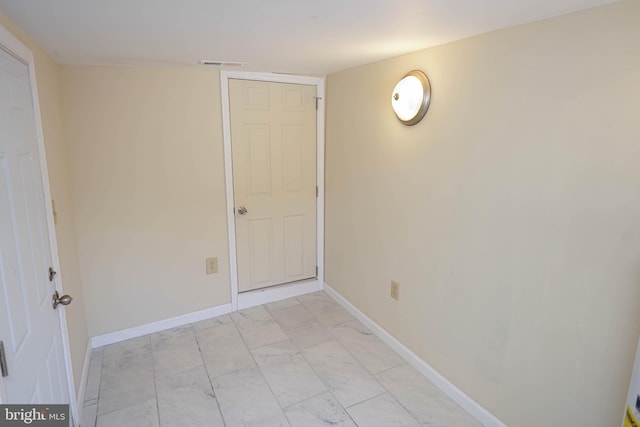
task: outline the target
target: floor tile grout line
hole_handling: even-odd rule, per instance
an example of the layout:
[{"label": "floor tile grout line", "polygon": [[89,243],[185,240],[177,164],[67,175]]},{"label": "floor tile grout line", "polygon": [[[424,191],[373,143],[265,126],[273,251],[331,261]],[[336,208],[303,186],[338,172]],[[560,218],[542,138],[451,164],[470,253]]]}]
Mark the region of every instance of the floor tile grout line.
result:
[{"label": "floor tile grout line", "polygon": [[[151,399],[144,400],[139,402],[135,402],[122,407],[111,410],[102,414],[99,413],[99,398],[96,409],[96,426],[99,417],[100,417],[120,411]],[[137,339],[148,338],[150,344],[151,342],[151,334],[149,334],[138,337],[132,339]],[[154,378],[154,388],[155,386],[155,370],[153,364],[153,354],[151,354],[152,359],[151,366]],[[104,348],[108,347],[112,345],[119,344],[114,342],[114,344],[110,344],[102,347]],[[119,354],[124,351],[126,351],[129,349],[122,349],[116,354]],[[102,377],[101,375],[100,383],[102,384]],[[152,346],[150,345],[150,351],[152,351]],[[104,365],[104,356],[102,362]],[[102,372],[103,365],[100,371]]]},{"label": "floor tile grout line", "polygon": [[[286,408],[289,408],[302,403],[318,397],[324,394],[329,393],[338,404],[343,411],[356,427],[359,427],[357,423],[353,419],[346,409],[342,404],[337,398],[331,390],[330,386],[325,382],[305,356],[303,352],[299,347],[294,345],[298,354],[300,354],[307,364],[312,371],[325,387],[327,391],[314,396],[297,403],[291,405]],[[313,317],[324,327],[319,321],[315,315],[309,310],[307,306],[300,301],[296,296],[295,298],[306,310],[310,312]],[[291,339],[285,331],[285,335],[287,335],[289,342]],[[287,416],[286,414],[283,409],[285,416]],[[288,417],[287,420],[291,423]],[[277,322],[275,318],[273,319]],[[323,343],[317,344],[319,345]]]},{"label": "floor tile grout line", "polygon": [[[381,374],[404,365],[412,366],[401,354],[384,342],[372,331],[358,319],[354,317],[354,319],[372,333],[374,337],[382,342],[385,346],[389,348],[403,360],[401,364],[382,370],[377,373],[370,372],[360,361],[356,356],[351,353],[347,347],[343,345],[343,348],[357,360],[360,364],[380,385],[385,391],[397,401],[400,406],[404,409],[420,424],[421,423],[417,415],[403,404],[401,403],[400,399],[385,386],[377,377]],[[329,331],[330,334],[338,343],[342,345],[342,343]],[[430,382],[432,382],[426,378],[424,379]],[[348,407],[355,406],[352,405]],[[359,404],[364,402],[360,402]]]},{"label": "floor tile grout line", "polygon": [[358,427],[358,425],[348,412],[346,407],[342,404],[331,390],[331,389],[325,382],[322,378],[316,371],[310,362],[307,360],[302,351],[300,351],[300,353],[312,370],[325,386],[327,388],[327,392],[331,395],[341,408],[345,414],[346,414],[356,427]]},{"label": "floor tile grout line", "polygon": [[[200,354],[210,387],[216,401],[216,405],[218,409],[221,419],[223,423],[223,427],[227,427],[227,422],[226,422],[224,414],[220,405],[220,402],[214,387],[213,383],[213,379],[210,374],[208,367],[203,354],[201,345],[196,332],[194,328],[194,333],[199,352]],[[216,327],[214,324],[211,328]],[[191,325],[193,329],[193,324],[191,324]],[[210,328],[204,328],[204,330]]]},{"label": "floor tile grout line", "polygon": [[[158,418],[159,422],[160,413],[159,402],[157,387],[157,375],[155,363],[157,358],[156,352],[154,349],[152,334],[148,334],[140,338],[145,338],[150,342],[152,369],[154,377],[154,383],[156,403],[158,414]],[[237,323],[233,318],[233,316],[229,316],[235,328],[249,352],[253,360],[255,365],[258,369],[263,377],[272,395],[273,395],[281,410],[285,409],[279,403],[271,386],[264,375],[264,373],[257,362],[254,355],[248,345]],[[215,397],[215,391],[211,382],[212,380],[206,365],[198,337],[192,324],[188,324],[190,331],[194,336],[200,355],[201,359],[209,380],[213,392]],[[328,331],[329,327],[321,323],[319,318],[309,309],[308,305],[297,299],[298,303],[294,305],[300,304],[303,307],[313,316],[324,330],[327,331],[332,338],[337,341],[333,335]],[[331,393],[327,386],[318,374],[311,366],[304,356],[299,348],[297,348],[297,354],[301,355],[307,364],[327,389],[325,392],[318,394],[318,396],[326,392]],[[263,305],[264,308],[273,322],[280,327],[279,323],[277,321],[271,314],[267,307]],[[102,373],[104,362],[104,345],[102,348],[102,359],[100,365],[100,373]],[[283,330],[286,339],[278,341],[279,342],[291,340],[290,336]],[[275,344],[277,343],[268,343],[256,348],[257,349],[266,346]],[[222,416],[222,412],[216,395],[216,402]],[[204,330],[215,327],[215,326],[204,328],[202,329]],[[96,411],[99,401],[99,396],[96,405]],[[118,410],[107,412],[109,413],[114,412]],[[102,379],[100,374],[100,384]],[[293,406],[294,404],[287,406],[288,407]],[[167,330],[175,329],[176,328],[171,328]],[[345,409],[343,405],[340,406]],[[97,421],[97,415],[96,417],[96,423]]]},{"label": "floor tile grout line", "polygon": [[[318,394],[306,398],[298,402],[292,404],[283,408],[283,410],[289,409],[295,406],[300,405],[314,399],[326,394],[331,394],[334,398],[335,400],[335,397],[331,391],[327,389]],[[344,409],[344,407],[338,402],[340,405],[340,407]]]},{"label": "floor tile grout line", "polygon": [[[272,345],[278,342],[285,341],[283,340],[277,341],[272,343],[268,343],[252,348],[250,347],[241,330],[238,324],[234,319],[233,316],[230,316],[231,320],[236,328],[245,345],[251,354],[251,350],[264,347],[268,345]],[[267,313],[271,319],[278,327],[283,334],[288,338],[288,336],[276,319],[272,316],[270,311],[266,309],[265,304],[258,306],[249,308],[255,308],[260,307],[264,308]],[[253,323],[255,323],[254,320],[244,314],[240,312],[245,310],[241,310],[236,313],[250,320]]]},{"label": "floor tile grout line", "polygon": [[[358,403],[352,405],[345,409],[351,408],[378,397],[386,393],[394,399],[398,404],[402,408],[420,425],[422,424],[416,415],[401,403],[397,396],[390,391],[381,381],[374,377],[376,380],[385,391],[376,396]],[[395,368],[389,368],[387,371]],[[398,365],[401,366],[403,365]]]},{"label": "floor tile grout line", "polygon": [[[383,342],[372,332],[372,335],[382,343],[386,347],[390,348],[394,353],[394,354],[398,355],[402,363],[393,366],[382,370],[377,372],[373,372],[369,370],[351,350],[347,346],[343,344],[341,340],[333,334],[331,330],[333,327],[328,328],[328,332],[338,343],[342,345],[345,350],[366,370],[373,378],[377,380],[376,376],[380,373],[403,365],[408,363],[402,356]],[[356,319],[358,323],[366,327],[366,326]]]},{"label": "floor tile grout line", "polygon": [[[318,291],[326,294],[328,299],[329,299],[334,303],[336,303],[338,309],[340,309],[336,311],[343,310],[347,313],[352,317],[352,319],[343,321],[330,326],[331,327],[342,325],[342,324],[350,322],[357,319],[354,317],[349,313],[329,296],[323,291]],[[308,307],[310,306],[306,304],[297,297],[296,298],[299,302],[301,304],[306,308],[318,322],[320,324],[326,329],[330,328],[323,324],[323,323],[319,317]]]},{"label": "floor tile grout line", "polygon": [[[284,407],[280,404],[260,365],[255,358],[255,356],[251,350],[254,350],[286,341],[291,342],[291,338],[282,328],[277,319],[273,318],[271,311],[262,305],[273,320],[281,329],[288,338],[274,343],[265,344],[254,349],[249,348],[235,320],[231,317],[238,332],[245,343],[258,369],[264,378],[266,383],[284,415],[289,423],[292,424],[285,411],[287,409],[307,401],[318,397],[324,394],[329,393],[341,407],[343,411],[356,426],[358,425],[348,412],[346,407],[338,400],[331,390],[329,386],[316,371],[304,355],[303,350],[294,345],[296,349],[296,354],[299,354],[312,371],[324,386],[326,390],[316,395]],[[334,336],[328,331],[328,327],[322,323],[318,317],[310,310],[308,306],[301,301],[296,297],[297,302],[308,311],[317,322],[329,335],[337,344],[342,346]],[[345,348],[345,349],[359,364],[359,361]],[[379,383],[369,372],[363,367],[367,373],[371,375],[373,380]],[[383,392],[369,399],[371,399],[385,393]],[[386,388],[382,387],[387,393]],[[355,405],[363,402],[359,402],[353,405]]]},{"label": "floor tile grout line", "polygon": [[100,351],[101,355],[100,357],[99,376],[98,374],[99,381],[96,402],[96,413],[94,423],[94,427],[97,427],[97,423],[98,413],[100,398],[101,390],[102,378],[102,374],[104,362],[104,347],[102,347]]},{"label": "floor tile grout line", "polygon": [[[344,345],[331,333],[330,328],[327,328],[329,333],[339,345],[341,345],[356,361],[385,391],[387,393],[394,398],[394,399],[402,408],[406,410],[409,415],[413,418],[420,424],[420,422],[415,415],[404,406],[399,400],[376,376],[381,372],[387,371],[409,363],[405,359],[392,349],[395,353],[399,355],[404,362],[404,363],[391,367],[376,374],[370,372],[358,358]],[[380,338],[371,331],[359,320],[354,317],[354,319],[368,330],[379,340]],[[371,398],[355,404],[348,407],[349,408],[358,405],[381,395],[385,392]],[[382,342],[385,346],[389,347],[386,343]],[[347,409],[345,407],[345,412]]]},{"label": "floor tile grout line", "polygon": [[[249,347],[237,324],[233,318],[233,316],[230,316],[233,323],[236,329],[247,349],[256,367],[260,373],[264,380],[270,392],[277,404],[282,414],[285,418],[290,427],[291,427],[291,423],[279,402],[273,390],[256,359],[253,353]],[[270,312],[262,305],[267,312],[272,319],[278,326],[288,339],[288,336],[273,317],[272,317]],[[270,344],[266,344],[262,347],[275,344],[274,342]]]},{"label": "floor tile grout line", "polygon": [[357,362],[359,366],[363,368],[365,372],[371,376],[376,382],[379,382],[374,376],[362,363],[356,356],[352,354],[346,346],[332,334],[330,329],[329,327],[325,327],[326,332],[330,335],[335,342],[339,345]]},{"label": "floor tile grout line", "polygon": [[[96,407],[96,414],[94,422],[94,427],[98,426],[97,425],[98,412],[99,412],[100,397],[102,384],[102,375],[104,363],[104,345],[101,349],[101,354],[99,372],[100,372],[99,376],[99,380],[97,396]],[[87,380],[88,382],[88,377]]]},{"label": "floor tile grout line", "polygon": [[[285,339],[275,342],[262,345],[249,350],[257,368],[259,369],[271,391],[275,398],[275,393],[265,375],[252,350],[257,350],[287,342],[291,343],[294,347],[296,352],[294,356],[299,354],[303,358],[305,362],[320,381],[326,389],[316,395],[307,398],[284,407],[276,397],[278,404],[283,412],[287,409],[326,393],[331,393],[328,387],[325,383],[304,357],[301,350],[292,342],[290,337],[283,331],[287,335]],[[277,323],[276,319],[272,320]]]},{"label": "floor tile grout line", "polygon": [[281,405],[279,401],[276,396],[276,400],[283,411],[289,408],[298,404],[314,398],[331,391],[324,382],[311,366],[307,360],[304,357],[302,353],[293,343],[289,337],[285,339],[270,344],[266,344],[260,347],[257,347],[249,350],[258,368],[262,374],[271,390],[273,395],[275,396],[275,394],[256,358],[255,357],[252,350],[258,350],[270,346],[274,346],[282,343],[289,342],[294,346],[295,350],[294,356],[299,354],[303,358],[305,362],[320,381],[326,389],[319,393],[313,396],[304,399],[286,406]]},{"label": "floor tile grout line", "polygon": [[[347,409],[334,394],[329,386],[322,378],[314,368],[304,354],[303,350],[298,349],[300,353],[315,374],[318,376],[329,392],[340,406],[344,412],[354,424],[358,427],[358,423],[354,420],[347,410]],[[312,315],[318,322],[332,338],[338,345],[345,349],[349,355],[351,355],[356,362],[361,365],[365,372],[369,373],[356,358],[331,334],[327,327],[321,323],[317,317],[308,308],[301,300],[300,302]],[[378,384],[379,382],[376,378],[372,376],[372,377]],[[385,390],[387,390],[381,384],[379,385]],[[360,402],[348,407],[350,407],[363,402]],[[321,343],[317,345],[321,345],[325,343]],[[373,397],[380,396],[377,395]]]},{"label": "floor tile grout line", "polygon": [[[322,324],[319,318],[309,309],[308,305],[298,300],[301,305],[308,311],[329,334],[335,342],[343,348],[370,376],[375,382],[379,384],[384,391],[374,396],[346,407],[340,403],[304,355],[302,350],[296,347],[296,354],[300,354],[313,372],[320,380],[327,389],[321,393],[290,405],[283,407],[278,400],[262,369],[258,363],[252,351],[265,347],[270,346],[286,341],[291,341],[291,338],[284,332],[287,338],[273,343],[268,343],[252,349],[248,345],[236,321],[230,316],[234,326],[248,350],[258,370],[259,370],[276,401],[286,417],[286,409],[297,405],[322,395],[326,393],[330,393],[356,425],[355,420],[353,420],[347,410],[348,409],[376,398],[386,393],[402,408],[414,419],[419,423],[414,414],[401,404],[397,397],[382,384],[376,377],[376,375],[409,363],[403,360],[403,363],[380,371],[376,373],[369,371],[362,363],[330,330],[333,328],[349,322],[357,321],[361,324],[357,319],[349,320],[329,326]],[[276,319],[272,317],[271,312],[267,307],[262,305],[275,323],[279,325]],[[244,317],[251,320],[253,320],[248,317]]]},{"label": "floor tile grout line", "polygon": [[[344,345],[334,338],[331,339],[338,345],[343,348],[368,375],[385,390],[386,389],[375,376],[370,373],[361,363],[361,362],[346,349]],[[368,399],[352,404],[354,405],[345,406],[338,401],[345,411],[349,407],[359,404],[371,398],[366,398]],[[300,352],[314,372],[322,379],[317,373],[310,362],[306,358],[303,352]],[[321,345],[325,343],[323,343],[317,345]],[[326,341],[326,343],[331,341]]]},{"label": "floor tile grout line", "polygon": [[[198,349],[200,350],[198,341],[194,330],[193,329],[192,324],[187,324],[176,328],[172,328],[164,331],[168,331],[175,329],[181,328],[186,328],[188,325],[191,329],[192,332],[170,337],[169,339],[181,338],[185,337],[189,335],[193,335],[193,338]],[[172,375],[183,373],[188,371],[197,367],[198,366],[186,366],[171,372]],[[154,363],[154,378],[155,376],[155,361]],[[152,344],[151,345],[153,352],[153,340],[151,340]],[[175,344],[171,342],[170,346],[175,346]],[[148,334],[151,339],[151,335],[155,335],[153,334]],[[201,358],[202,360],[202,355],[200,351]]]},{"label": "floor tile grout line", "polygon": [[[323,314],[320,306],[314,308],[315,312],[297,297],[293,297],[297,302],[283,307],[279,307],[272,310],[268,308],[266,303],[261,305],[268,315],[270,322],[274,322],[284,334],[286,338],[272,343],[263,344],[252,349],[242,333],[236,320],[230,314],[212,317],[212,319],[228,316],[242,342],[248,351],[257,370],[262,376],[269,390],[289,424],[292,425],[285,411],[294,406],[299,405],[329,393],[343,411],[354,424],[358,425],[348,412],[348,410],[386,394],[420,425],[420,420],[418,416],[401,402],[399,398],[384,385],[381,379],[384,375],[395,369],[412,365],[390,346],[382,341],[382,344],[391,349],[403,362],[394,366],[387,367],[376,372],[371,372],[343,341],[334,334],[334,329],[350,322],[356,322],[369,330],[360,320],[354,317],[352,319],[333,323],[329,322],[323,323],[320,318]],[[290,405],[282,406],[277,398],[271,385],[267,379],[262,368],[258,363],[254,351],[286,341],[292,342],[291,337],[282,327],[277,319],[273,316],[273,312],[293,307],[299,305],[307,311],[324,332],[328,334],[329,340],[307,347],[311,348],[333,341],[349,355],[384,391],[376,395],[347,406],[342,405],[316,370],[306,357],[304,352],[307,348],[302,348],[294,344],[295,351],[294,355],[300,354],[302,359],[321,382],[327,390]],[[103,388],[103,375],[106,362],[112,357],[136,348],[137,346],[129,348],[125,346],[109,356],[109,358],[105,357],[107,348],[118,343],[110,345],[98,347],[101,354],[100,362],[95,369],[99,370],[96,397],[90,400],[95,406],[96,412],[94,426],[97,426],[99,417],[133,406],[133,404],[103,414],[99,414]],[[216,400],[216,404],[224,426],[227,426],[213,383],[215,378],[210,377],[198,332],[209,330],[221,325],[208,325],[197,331],[193,323],[181,326],[188,326],[197,346],[200,357],[200,361],[206,373],[209,385]],[[154,386],[158,423],[161,427],[158,387],[158,379],[156,369],[157,352],[153,345],[152,333],[142,337],[150,346],[152,371],[154,376]],[[380,339],[372,330],[371,332],[375,338]],[[236,370],[227,374],[235,374],[240,370]],[[246,316],[252,323],[256,323],[251,318]],[[328,312],[332,311],[330,307],[326,307]],[[333,301],[330,296],[327,296],[329,300]],[[432,384],[428,379],[424,379]],[[90,401],[85,400],[85,404]],[[464,409],[459,409],[466,413]]]},{"label": "floor tile grout line", "polygon": [[282,309],[292,307],[301,304],[298,300],[297,297],[291,297],[286,299],[286,300],[291,299],[295,299],[297,302],[293,304],[288,305],[281,307],[275,308],[271,308],[268,306],[275,304],[280,301],[270,302],[272,303],[263,304],[263,305],[270,314],[273,314],[273,311],[281,310]]},{"label": "floor tile grout line", "polygon": [[418,418],[401,403],[395,395],[394,395],[383,385],[385,391],[375,396],[345,408],[348,414],[348,409],[352,408],[377,398],[385,394],[388,394],[401,408],[405,410],[408,415],[416,421],[417,425],[421,426],[422,424]]},{"label": "floor tile grout line", "polygon": [[323,395],[328,393],[333,395],[330,390],[326,389],[328,390],[324,390],[321,392],[312,396],[306,398],[302,400],[289,405],[284,407],[281,406],[282,410],[285,411],[293,407],[304,403]]},{"label": "floor tile grout line", "polygon": [[[159,427],[162,427],[162,421],[160,417],[160,408],[158,388],[157,381],[158,378],[156,370],[156,366],[155,362],[156,358],[153,342],[152,335],[154,334],[149,334],[149,337],[151,344],[152,359],[153,363],[154,380],[156,395],[156,402],[158,414]],[[197,337],[192,323],[165,330],[168,331],[179,328],[184,329],[189,328],[190,332],[183,334],[175,336],[169,337],[169,341],[172,338],[176,338],[192,334],[199,353],[202,363],[208,378],[208,373],[206,370],[206,366],[204,362]],[[172,374],[177,374],[187,372],[195,367],[184,369],[176,372],[172,372]],[[213,390],[213,386],[210,384],[212,391],[215,397],[215,393]],[[220,411],[221,419],[223,414]],[[165,331],[159,331],[160,333]],[[217,404],[217,397],[216,402]]]},{"label": "floor tile grout line", "polygon": [[154,381],[154,386],[156,405],[158,424],[159,427],[162,427],[162,422],[160,418],[160,410],[157,381],[156,368],[155,360],[156,362],[156,357],[154,349],[153,340],[150,333],[149,336],[150,348],[152,359],[152,366]]},{"label": "floor tile grout line", "polygon": [[354,424],[357,427],[358,425],[348,412],[346,407],[342,404],[331,390],[329,386],[316,371],[313,366],[307,359],[304,354],[300,349],[299,352],[304,359],[310,367],[311,369],[325,386],[328,392],[340,406],[343,411],[349,418]]},{"label": "floor tile grout line", "polygon": [[[93,423],[93,427],[97,427],[97,419],[98,407],[100,392],[100,387],[102,380],[102,371],[103,357],[100,358],[98,377],[99,379],[98,386],[97,397],[93,399],[90,399],[90,401],[95,400],[94,404],[87,405],[87,399],[83,404],[83,412],[90,406],[95,405],[95,410],[96,414]],[[96,349],[92,349],[92,353],[90,357],[89,366],[89,373],[86,379],[85,388],[86,391],[86,383],[88,383],[91,373],[92,361],[95,365],[96,363],[93,358],[97,353]],[[103,352],[103,348],[100,348],[99,352]],[[79,423],[82,423],[82,418],[80,418]],[[85,425],[80,427],[86,427]]]},{"label": "floor tile grout line", "polygon": [[[353,404],[343,408],[347,411],[348,411],[348,409],[354,408],[354,407],[362,404],[377,398],[385,394],[387,394],[391,395],[385,388],[384,391],[380,392],[380,393]],[[394,400],[396,400],[395,398],[394,396]]]},{"label": "floor tile grout line", "polygon": [[[357,322],[371,332],[376,339],[380,340],[380,338],[367,328],[364,324],[354,317],[353,320],[343,322],[329,327],[324,325],[322,325],[333,339],[339,345],[349,354],[353,357],[353,358],[381,387],[385,392],[379,394],[373,397],[346,407],[345,407],[339,402],[345,411],[351,417],[347,410],[348,409],[380,396],[386,392],[388,394],[413,418],[414,418],[419,425],[421,423],[414,414],[406,408],[392,392],[388,390],[376,376],[378,374],[370,372],[358,358],[332,333],[331,329],[349,322],[355,321]],[[393,369],[408,363],[399,353],[392,349],[404,362],[396,366],[394,366],[380,372],[388,371],[388,370]],[[316,319],[321,323],[312,311],[307,308]],[[387,344],[381,341],[385,346],[389,347]],[[300,303],[307,307],[301,300]],[[327,293],[328,298],[331,298],[328,294]],[[331,300],[335,302],[335,300],[331,299]],[[345,309],[340,306],[341,309]]]},{"label": "floor tile grout line", "polygon": [[[379,381],[381,385],[386,391],[410,416],[415,419],[418,424],[420,425],[422,424],[416,415],[403,404],[398,397],[394,394],[383,384]],[[392,369],[394,368],[389,368]]]}]

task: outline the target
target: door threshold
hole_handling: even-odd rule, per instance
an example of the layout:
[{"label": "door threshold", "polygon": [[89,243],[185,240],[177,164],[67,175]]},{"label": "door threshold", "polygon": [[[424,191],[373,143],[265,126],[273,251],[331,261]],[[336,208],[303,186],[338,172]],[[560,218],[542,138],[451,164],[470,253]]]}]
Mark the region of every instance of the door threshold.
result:
[{"label": "door threshold", "polygon": [[323,289],[321,282],[316,278],[312,279],[274,286],[240,293],[237,296],[237,310],[242,310],[248,308],[282,300],[293,297],[319,291]]}]

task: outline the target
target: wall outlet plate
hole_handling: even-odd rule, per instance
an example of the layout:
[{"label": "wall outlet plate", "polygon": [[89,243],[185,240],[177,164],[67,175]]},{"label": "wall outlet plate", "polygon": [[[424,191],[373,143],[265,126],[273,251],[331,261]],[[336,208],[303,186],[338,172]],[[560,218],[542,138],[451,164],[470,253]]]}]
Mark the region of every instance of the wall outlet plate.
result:
[{"label": "wall outlet plate", "polygon": [[391,281],[390,292],[391,299],[392,298],[396,300],[399,300],[399,283],[395,281]]},{"label": "wall outlet plate", "polygon": [[214,257],[210,258],[206,258],[206,270],[207,274],[213,274],[218,273],[218,261],[217,257]]}]

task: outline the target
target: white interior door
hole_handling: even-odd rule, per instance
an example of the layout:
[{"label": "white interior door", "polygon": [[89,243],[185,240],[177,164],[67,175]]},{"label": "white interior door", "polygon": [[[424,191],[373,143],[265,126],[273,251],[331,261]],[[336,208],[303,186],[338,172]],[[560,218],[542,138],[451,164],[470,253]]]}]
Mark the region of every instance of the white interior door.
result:
[{"label": "white interior door", "polygon": [[238,279],[238,288],[240,292],[316,277],[316,86],[309,85],[229,79],[229,92],[233,181]]},{"label": "white interior door", "polygon": [[58,313],[52,306],[52,296],[55,291],[55,279],[50,282],[49,271],[52,260],[44,187],[41,169],[37,127],[28,65],[0,46],[0,336],[5,350],[8,374],[0,383],[2,400],[8,403],[59,404],[70,403],[61,327]]}]

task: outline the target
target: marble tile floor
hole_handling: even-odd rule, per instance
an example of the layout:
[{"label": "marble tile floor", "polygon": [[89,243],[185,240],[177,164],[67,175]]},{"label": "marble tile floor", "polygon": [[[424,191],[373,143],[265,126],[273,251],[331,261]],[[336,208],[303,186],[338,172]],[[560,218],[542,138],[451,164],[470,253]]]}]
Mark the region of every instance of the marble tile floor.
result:
[{"label": "marble tile floor", "polygon": [[310,427],[320,426],[381,427],[389,426],[482,427],[479,423],[439,390],[323,291],[277,302],[95,349],[91,357],[81,426],[114,427],[271,426]]}]

